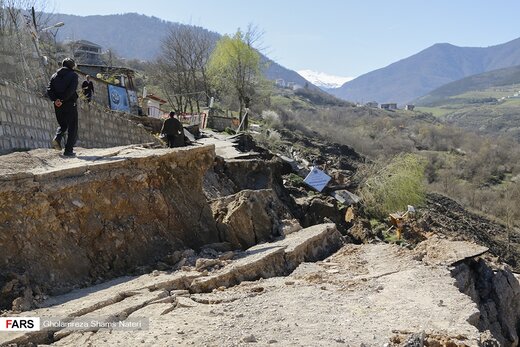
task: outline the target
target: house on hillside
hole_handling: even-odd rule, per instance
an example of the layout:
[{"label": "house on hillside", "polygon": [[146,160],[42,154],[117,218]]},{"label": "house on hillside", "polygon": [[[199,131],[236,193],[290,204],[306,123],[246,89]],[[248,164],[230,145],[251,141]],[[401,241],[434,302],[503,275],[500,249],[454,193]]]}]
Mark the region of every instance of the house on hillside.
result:
[{"label": "house on hillside", "polygon": [[380,107],[381,109],[390,110],[397,110],[397,103],[383,103],[385,104],[381,104]]},{"label": "house on hillside", "polygon": [[146,94],[142,102],[144,114],[150,117],[159,118],[167,112],[162,110],[162,106],[168,102],[158,97],[153,94]]},{"label": "house on hillside", "polygon": [[275,81],[275,85],[282,88],[286,87],[286,84],[284,79],[276,79]]},{"label": "house on hillside", "polygon": [[101,46],[92,42],[85,40],[80,40],[78,41],[74,41],[69,43],[75,59],[77,63],[85,64],[100,65],[105,65],[101,58],[102,50]]},{"label": "house on hillside", "polygon": [[286,86],[288,86],[286,87],[295,91],[299,89],[301,89],[304,87],[300,85],[295,82],[288,82]]},{"label": "house on hillside", "polygon": [[415,107],[416,106],[412,104],[408,104],[405,106],[405,110],[409,111],[413,111]]}]

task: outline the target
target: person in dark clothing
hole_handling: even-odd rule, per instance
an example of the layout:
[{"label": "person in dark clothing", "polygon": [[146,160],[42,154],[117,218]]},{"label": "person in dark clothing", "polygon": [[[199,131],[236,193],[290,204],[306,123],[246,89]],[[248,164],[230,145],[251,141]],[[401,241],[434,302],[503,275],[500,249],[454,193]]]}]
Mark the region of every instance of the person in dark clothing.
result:
[{"label": "person in dark clothing", "polygon": [[77,102],[78,96],[76,91],[78,86],[78,76],[73,70],[75,63],[73,59],[69,58],[65,58],[62,63],[62,67],[53,74],[48,85],[47,90],[48,97],[54,102],[54,107],[57,120],[59,125],[52,143],[53,148],[60,150],[62,149],[62,140],[66,132],[68,134],[63,155],[70,157],[75,156],[73,149],[77,139],[78,121]]},{"label": "person in dark clothing", "polygon": [[168,147],[172,148],[175,147],[180,147],[185,146],[184,137],[184,130],[182,125],[179,120],[175,118],[175,112],[173,111],[169,113],[169,117],[164,122],[161,130],[161,134],[166,136]]},{"label": "person in dark clothing", "polygon": [[90,77],[88,74],[85,81],[83,81],[82,86],[83,93],[87,99],[87,100],[90,104],[93,95],[94,93],[94,86],[92,81],[90,81]]}]

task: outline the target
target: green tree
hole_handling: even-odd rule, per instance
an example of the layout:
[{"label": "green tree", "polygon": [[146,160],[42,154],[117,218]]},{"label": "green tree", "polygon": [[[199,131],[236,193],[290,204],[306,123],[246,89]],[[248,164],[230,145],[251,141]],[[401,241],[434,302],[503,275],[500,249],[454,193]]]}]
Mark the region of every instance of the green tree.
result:
[{"label": "green tree", "polygon": [[249,102],[254,99],[258,87],[262,85],[261,64],[260,54],[253,48],[253,44],[258,36],[255,30],[250,27],[245,34],[239,29],[232,37],[227,35],[223,36],[217,43],[215,48],[210,57],[208,64],[208,73],[214,86],[218,92],[232,96],[238,103],[239,114],[241,122],[244,108],[249,107]]}]

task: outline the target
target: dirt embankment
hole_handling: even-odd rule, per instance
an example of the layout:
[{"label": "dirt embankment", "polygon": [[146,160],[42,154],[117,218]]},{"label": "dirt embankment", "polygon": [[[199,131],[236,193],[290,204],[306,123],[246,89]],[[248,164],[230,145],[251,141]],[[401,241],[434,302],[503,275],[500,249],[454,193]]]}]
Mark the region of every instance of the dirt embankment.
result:
[{"label": "dirt embankment", "polygon": [[[145,271],[155,266],[174,266],[180,259],[171,256],[178,250],[197,249],[209,244],[224,250],[243,249],[302,228],[280,198],[287,199],[280,184],[280,160],[216,158],[214,144],[174,149],[148,149],[137,145],[107,149],[78,149],[78,156],[73,159],[63,158],[54,150],[37,150],[3,156],[0,165],[0,309],[27,309],[49,294],[53,295],[116,277]],[[238,156],[242,154],[232,148],[228,150]]]},{"label": "dirt embankment", "polygon": [[63,159],[53,150],[37,150],[25,153],[16,153],[2,157],[0,178],[0,308],[11,307],[11,302],[18,297],[60,292],[78,286],[126,274],[137,266],[151,264],[177,249],[194,248],[220,241],[210,207],[202,191],[202,179],[205,172],[214,162],[214,150],[212,146],[176,150],[158,149],[152,150],[133,146],[100,150],[80,150],[76,159]]},{"label": "dirt embankment", "polygon": [[427,204],[421,211],[419,222],[420,227],[424,230],[438,233],[446,235],[455,240],[467,240],[484,245],[489,248],[491,252],[513,267],[516,272],[520,272],[520,234],[514,230],[510,231],[503,225],[464,209],[459,203],[443,195],[431,193],[427,197]]}]

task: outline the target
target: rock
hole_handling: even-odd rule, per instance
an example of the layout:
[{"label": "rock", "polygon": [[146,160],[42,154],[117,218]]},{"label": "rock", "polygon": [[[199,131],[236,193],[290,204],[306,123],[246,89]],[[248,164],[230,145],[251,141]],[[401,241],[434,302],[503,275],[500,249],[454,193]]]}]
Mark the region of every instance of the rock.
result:
[{"label": "rock", "polygon": [[221,264],[221,261],[218,259],[214,259],[198,258],[196,262],[195,267],[197,271],[202,271],[210,267]]},{"label": "rock", "polygon": [[189,308],[194,307],[198,304],[189,298],[180,296],[180,297],[177,298],[177,306],[181,308]]},{"label": "rock", "polygon": [[405,346],[410,347],[423,347],[424,345],[425,337],[425,333],[423,332],[415,334],[411,334],[405,342]]},{"label": "rock", "polygon": [[305,262],[321,260],[325,258],[337,250],[343,245],[343,241],[341,235],[334,224],[321,224],[306,228],[290,235],[284,239],[277,242],[278,245],[285,247],[285,255],[286,265],[289,271],[293,271],[300,263]]},{"label": "rock", "polygon": [[220,242],[218,243],[214,243],[206,245],[202,248],[210,248],[218,252],[226,252],[231,251],[233,250],[233,246],[228,242]]},{"label": "rock", "polygon": [[224,261],[233,259],[233,258],[235,254],[233,251],[229,251],[222,254],[218,257],[220,261],[221,260]]},{"label": "rock", "polygon": [[466,294],[472,298],[474,302],[478,303],[480,314],[472,317],[470,323],[478,326],[481,331],[489,330],[495,339],[502,345],[516,345],[520,342],[516,326],[520,319],[520,284],[507,265],[498,266],[487,263],[485,259],[479,258],[474,259],[468,259],[458,264],[452,270],[452,276],[456,279],[456,284],[460,291]]},{"label": "rock", "polygon": [[251,334],[252,335],[248,335],[242,338],[242,342],[250,343],[257,342],[256,338],[255,336]]},{"label": "rock", "polygon": [[181,296],[189,296],[190,294],[188,290],[183,290],[177,289],[179,290],[174,290],[170,291],[170,295]]},{"label": "rock", "polygon": [[463,241],[453,241],[440,238],[436,236],[433,236],[428,239],[418,244],[414,250],[417,259],[420,259],[427,264],[432,265],[451,265],[465,259],[475,257],[486,253],[489,249],[471,242]]},{"label": "rock", "polygon": [[482,347],[498,347],[500,346],[499,342],[495,339],[489,330],[485,330],[487,331],[482,332],[480,338],[480,342]]},{"label": "rock", "polygon": [[356,220],[352,226],[348,230],[348,235],[352,237],[356,243],[368,243],[377,238],[382,239],[383,237],[382,232],[378,232],[373,229],[368,221],[360,220]]},{"label": "rock", "polygon": [[298,265],[305,261],[314,261],[323,259],[342,246],[341,236],[333,224],[323,224],[307,228],[275,242],[260,244],[250,248],[240,258],[216,273],[208,276],[195,279],[191,284],[190,291],[194,293],[210,292],[220,286],[229,287],[244,281],[250,281],[282,275],[292,272]]},{"label": "rock", "polygon": [[195,256],[196,254],[194,250],[192,249],[186,249],[182,251],[182,257],[188,259]]},{"label": "rock", "polygon": [[85,206],[84,203],[78,200],[74,200],[73,199],[72,204],[79,208],[83,208]]},{"label": "rock", "polygon": [[171,253],[162,258],[162,261],[167,264],[171,266],[173,266],[179,262],[182,258],[183,252],[184,251],[178,250]]},{"label": "rock", "polygon": [[219,254],[219,252],[211,248],[205,247],[204,247],[199,254],[199,257],[206,258],[217,258]]},{"label": "rock", "polygon": [[211,201],[211,206],[221,237],[232,244],[234,248],[240,248],[245,249],[254,245],[260,242],[269,240],[276,236],[280,236],[280,231],[278,227],[283,219],[292,219],[292,215],[289,211],[272,190],[268,189],[262,190],[243,190],[236,194]]},{"label": "rock", "polygon": [[302,227],[308,227],[314,225],[325,223],[332,220],[343,233],[346,231],[346,223],[344,219],[345,211],[338,206],[338,201],[329,196],[323,196],[308,196],[295,199],[295,201],[301,208],[302,215],[300,219]]},{"label": "rock", "polygon": [[24,295],[15,299],[12,304],[12,310],[16,312],[28,311],[32,306],[34,301],[33,294],[32,290],[30,288],[26,288],[24,292]]},{"label": "rock", "polygon": [[172,267],[167,264],[163,262],[157,262],[156,266],[158,270],[163,271],[169,270]]},{"label": "rock", "polygon": [[298,221],[299,220],[293,219],[285,219],[281,221],[280,227],[280,231],[281,235],[286,236],[290,234],[298,231],[302,229],[302,227]]},{"label": "rock", "polygon": [[185,265],[187,261],[187,258],[183,258],[173,267],[176,269],[182,269],[184,271],[189,271],[189,267]]}]

